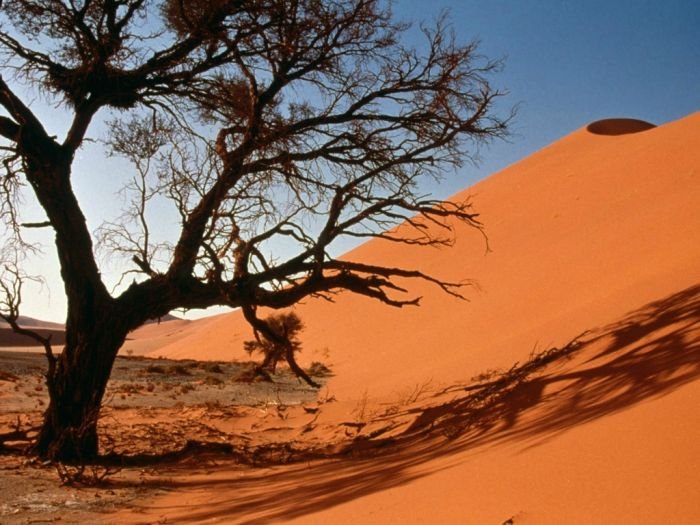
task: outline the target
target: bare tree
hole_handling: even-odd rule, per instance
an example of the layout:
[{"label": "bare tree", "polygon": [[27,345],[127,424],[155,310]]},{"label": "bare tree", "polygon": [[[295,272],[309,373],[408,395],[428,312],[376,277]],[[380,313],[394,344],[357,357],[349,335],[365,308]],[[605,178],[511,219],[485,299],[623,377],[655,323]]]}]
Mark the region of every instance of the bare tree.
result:
[{"label": "bare tree", "polygon": [[[348,290],[397,307],[418,304],[418,298],[405,296],[397,278],[426,279],[452,295],[460,295],[460,286],[417,271],[333,258],[328,248],[340,237],[380,237],[392,242],[431,246],[451,243],[450,220],[481,227],[467,202],[445,202],[421,196],[420,180],[435,178],[469,158],[477,143],[505,134],[508,119],[493,114],[498,93],[487,79],[500,65],[478,55],[476,43],[457,44],[444,17],[422,30],[426,46],[419,51],[401,43],[408,26],[395,22],[389,8],[378,0],[166,0],[4,0],[0,13],[0,45],[5,61],[0,86],[0,133],[4,170],[5,224],[18,229],[16,190],[25,180],[47,216],[41,224],[52,228],[67,299],[66,343],[48,373],[50,401],[34,450],[39,456],[64,460],[93,458],[98,452],[96,418],[116,354],[130,330],[169,311],[223,305],[240,308],[254,329],[272,341],[280,337],[256,312],[259,307],[285,308],[310,295]],[[124,190],[133,200],[119,219],[106,222],[97,234],[103,245],[125,254],[138,278],[110,292],[103,279],[86,219],[70,183],[74,158],[99,115],[116,117],[107,141],[110,152],[129,158],[135,169]],[[32,88],[58,103],[71,114],[64,137],[51,137],[26,98]],[[168,244],[153,238],[147,207],[166,198],[181,221],[178,236]],[[270,255],[280,243],[291,256]]]}]

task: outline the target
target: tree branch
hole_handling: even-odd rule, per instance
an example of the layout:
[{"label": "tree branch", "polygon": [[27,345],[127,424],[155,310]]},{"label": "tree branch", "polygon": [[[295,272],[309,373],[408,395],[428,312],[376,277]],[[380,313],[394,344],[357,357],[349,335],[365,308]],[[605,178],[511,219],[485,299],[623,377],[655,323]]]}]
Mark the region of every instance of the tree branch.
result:
[{"label": "tree branch", "polygon": [[15,333],[29,338],[40,344],[44,350],[48,364],[48,369],[47,378],[49,382],[48,387],[52,388],[51,380],[56,364],[56,359],[53,353],[51,343],[51,335],[45,337],[35,331],[20,326],[19,321],[19,309],[22,302],[22,290],[25,278],[26,278],[14,264],[6,264],[3,269],[3,275],[0,279],[0,291],[2,291],[3,296],[0,302],[0,319],[4,320],[11,328]]}]

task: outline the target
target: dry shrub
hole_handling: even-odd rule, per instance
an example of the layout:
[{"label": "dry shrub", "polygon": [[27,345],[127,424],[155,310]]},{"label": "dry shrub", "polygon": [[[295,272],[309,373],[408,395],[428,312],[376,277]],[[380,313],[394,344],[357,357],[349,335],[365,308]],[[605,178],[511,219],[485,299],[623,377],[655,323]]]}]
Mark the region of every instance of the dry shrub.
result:
[{"label": "dry shrub", "polygon": [[19,377],[6,371],[0,370],[0,381],[4,381],[13,382],[19,381]]},{"label": "dry shrub", "polygon": [[224,381],[221,378],[213,376],[207,376],[204,380],[204,384],[206,385],[210,385],[217,386],[223,385]]},{"label": "dry shrub", "polygon": [[332,370],[327,366],[323,363],[317,361],[313,361],[307,370],[308,374],[312,376],[319,377],[326,377],[332,375]]},{"label": "dry shrub", "polygon": [[128,395],[139,393],[143,390],[143,386],[137,383],[126,383],[121,385],[117,388],[117,392],[125,394],[130,394]]},{"label": "dry shrub", "polygon": [[54,465],[62,485],[77,487],[93,487],[105,485],[109,483],[108,478],[120,472],[122,470],[118,467],[80,464],[76,465],[70,465],[59,462]]},{"label": "dry shrub", "polygon": [[278,362],[284,359],[286,354],[287,346],[291,346],[293,354],[297,352],[301,349],[301,344],[297,336],[305,328],[299,316],[294,312],[283,312],[285,313],[271,314],[265,319],[265,323],[269,328],[283,343],[269,339],[263,334],[255,331],[256,340],[244,341],[244,349],[248,354],[261,353],[264,357],[262,367],[274,373]]},{"label": "dry shrub", "polygon": [[205,370],[208,372],[213,373],[223,373],[224,371],[221,366],[217,363],[210,363],[205,366]]},{"label": "dry shrub", "polygon": [[241,369],[234,379],[235,382],[250,383],[267,381],[271,383],[272,379],[269,373],[254,363],[249,363],[241,368]]},{"label": "dry shrub", "polygon": [[172,365],[167,368],[167,373],[177,375],[189,376],[192,375],[191,371],[186,366],[179,364],[175,364],[177,365]]}]

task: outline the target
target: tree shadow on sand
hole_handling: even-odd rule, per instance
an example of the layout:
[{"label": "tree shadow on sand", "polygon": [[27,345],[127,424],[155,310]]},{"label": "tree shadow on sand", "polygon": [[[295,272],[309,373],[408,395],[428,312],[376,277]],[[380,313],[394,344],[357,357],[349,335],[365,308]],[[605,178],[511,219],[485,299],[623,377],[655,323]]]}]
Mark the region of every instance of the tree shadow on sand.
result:
[{"label": "tree shadow on sand", "polygon": [[[549,367],[534,377],[528,377],[513,384],[488,410],[488,414],[477,414],[476,419],[483,428],[475,429],[469,427],[461,439],[468,443],[478,444],[484,440],[493,441],[534,439],[537,444],[573,427],[628,408],[640,403],[671,393],[679,387],[700,377],[700,284],[661,300],[651,303],[578,343],[572,352],[562,352],[558,359],[565,357],[574,359],[576,355],[588,357],[584,362],[577,362],[575,366]],[[452,423],[459,423],[459,409]],[[564,368],[554,372],[550,368]]]},{"label": "tree shadow on sand", "polygon": [[[199,494],[204,505],[183,504],[181,508],[163,506],[162,511],[188,515],[184,522],[194,523],[218,516],[252,525],[300,517],[376,492],[392,488],[449,467],[451,457],[457,452],[506,443],[534,446],[572,428],[672,392],[681,386],[700,378],[700,284],[647,305],[614,324],[586,335],[561,348],[554,348],[535,356],[531,360],[476,385],[456,385],[436,395],[433,406],[407,409],[403,412],[414,420],[400,435],[390,438],[358,439],[341,458],[245,472],[214,472],[214,476],[188,480],[176,475],[166,489],[186,489],[191,494]],[[433,462],[440,457],[449,461]]]}]

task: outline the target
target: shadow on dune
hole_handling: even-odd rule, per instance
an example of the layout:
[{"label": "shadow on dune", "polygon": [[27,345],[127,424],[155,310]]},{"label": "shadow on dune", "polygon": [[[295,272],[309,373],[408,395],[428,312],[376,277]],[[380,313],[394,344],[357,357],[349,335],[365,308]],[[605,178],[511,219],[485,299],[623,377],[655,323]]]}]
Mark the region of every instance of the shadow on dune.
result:
[{"label": "shadow on dune", "polygon": [[[400,436],[384,440],[376,439],[350,450],[345,458],[261,470],[220,472],[210,479],[173,481],[166,488],[191,490],[206,496],[207,506],[198,508],[183,504],[179,510],[193,523],[216,517],[254,525],[301,517],[369,494],[399,486],[461,461],[454,453],[502,443],[515,443],[532,447],[569,429],[672,392],[679,387],[700,378],[700,284],[663,299],[649,304],[616,323],[561,348],[552,349],[479,385],[456,386],[449,389],[449,401],[409,413],[416,416],[413,424]],[[178,511],[174,506],[162,511]]]},{"label": "shadow on dune", "polygon": [[[629,315],[619,322],[605,328],[581,343],[574,353],[588,357],[585,361],[556,372],[544,370],[544,374],[519,382],[496,402],[481,419],[487,422],[480,432],[467,432],[463,439],[474,445],[491,440],[513,440],[534,439],[540,442],[568,429],[670,393],[679,387],[700,377],[700,284],[661,300],[651,303]],[[458,409],[455,414],[456,421],[460,418]]]}]

